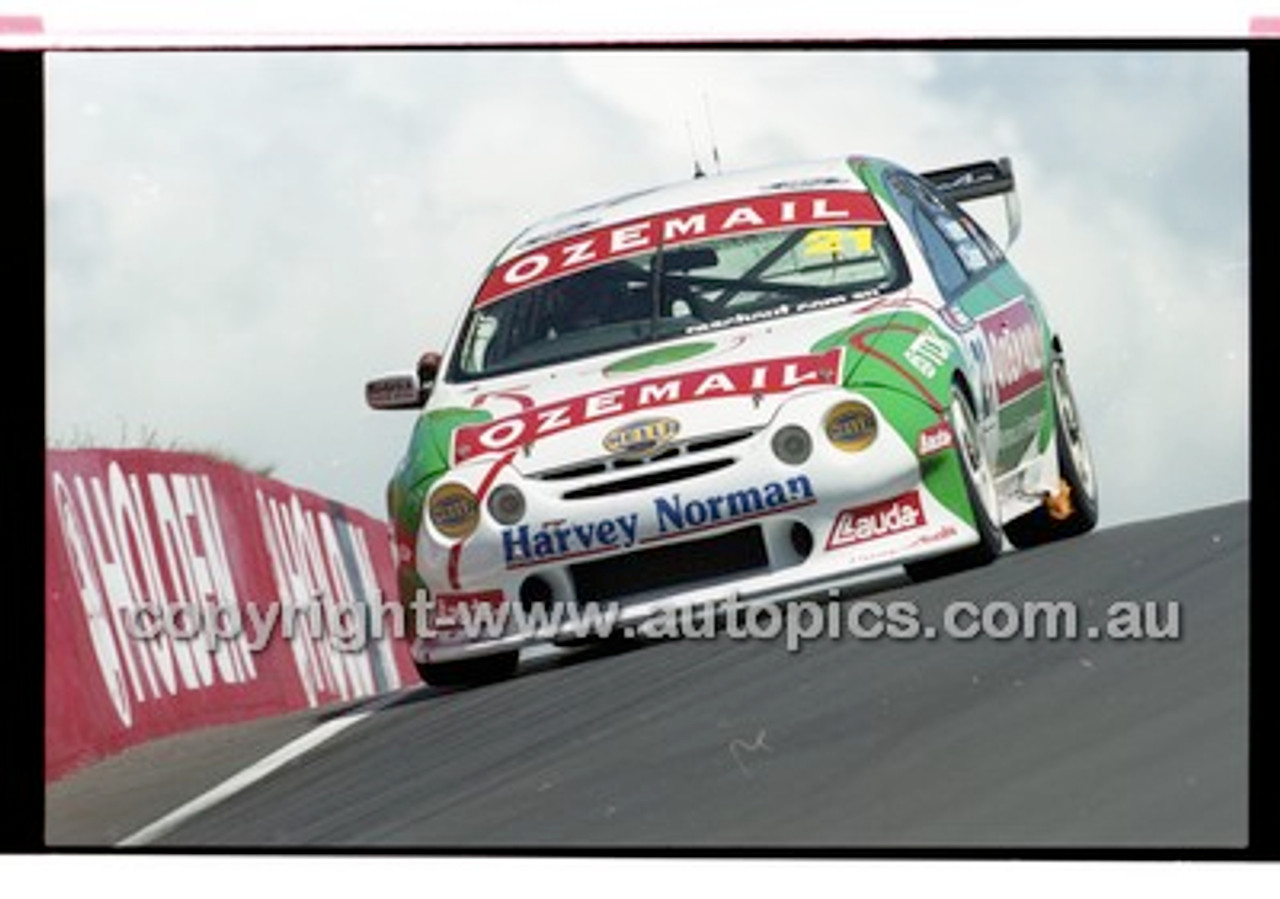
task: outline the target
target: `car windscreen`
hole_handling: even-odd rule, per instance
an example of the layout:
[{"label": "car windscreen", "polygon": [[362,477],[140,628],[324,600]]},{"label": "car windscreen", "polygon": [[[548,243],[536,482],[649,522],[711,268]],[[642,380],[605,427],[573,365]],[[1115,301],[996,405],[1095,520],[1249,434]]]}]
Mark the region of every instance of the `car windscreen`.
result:
[{"label": "car windscreen", "polygon": [[882,222],[818,223],[756,231],[679,244],[579,268],[476,305],[466,319],[450,369],[450,380],[467,380],[514,372],[779,317],[799,315],[895,290],[908,282],[907,270],[891,230]]}]

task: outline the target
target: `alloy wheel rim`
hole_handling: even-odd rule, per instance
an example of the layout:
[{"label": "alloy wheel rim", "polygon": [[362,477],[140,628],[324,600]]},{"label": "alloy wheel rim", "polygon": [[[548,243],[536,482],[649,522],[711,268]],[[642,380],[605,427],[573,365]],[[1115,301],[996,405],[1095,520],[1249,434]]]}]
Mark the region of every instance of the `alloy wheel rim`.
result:
[{"label": "alloy wheel rim", "polygon": [[1069,453],[1084,492],[1092,500],[1095,495],[1095,486],[1091,456],[1080,422],[1072,391],[1063,365],[1060,361],[1055,363],[1053,371],[1056,406]]},{"label": "alloy wheel rim", "polygon": [[969,410],[963,399],[958,396],[953,400],[953,418],[961,431],[957,436],[961,456],[970,478],[977,491],[979,500],[989,521],[994,524],[999,522],[997,502],[994,480],[985,461],[985,455]]}]

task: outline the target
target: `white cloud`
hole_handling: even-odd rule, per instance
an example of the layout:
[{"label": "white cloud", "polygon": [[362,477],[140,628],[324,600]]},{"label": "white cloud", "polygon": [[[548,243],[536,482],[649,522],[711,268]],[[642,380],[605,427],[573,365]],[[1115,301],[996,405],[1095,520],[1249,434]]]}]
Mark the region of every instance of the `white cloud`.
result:
[{"label": "white cloud", "polygon": [[1017,166],[1027,222],[1014,258],[1042,295],[1065,336],[1106,491],[1104,521],[1126,520],[1246,496],[1248,385],[1246,72],[1239,54],[1155,54],[1131,61],[1103,54],[929,54],[921,52],[698,52],[685,51],[51,55],[48,59],[48,429],[55,438],[86,430],[110,440],[124,422],[192,443],[218,444],[253,462],[276,463],[283,478],[380,514],[383,485],[408,437],[411,417],[370,413],[360,403],[365,378],[411,364],[422,349],[441,346],[488,259],[531,218],[691,174],[690,132],[705,167],[711,167],[707,113],[726,169],[862,150],[923,168],[992,155],[1012,155]]}]

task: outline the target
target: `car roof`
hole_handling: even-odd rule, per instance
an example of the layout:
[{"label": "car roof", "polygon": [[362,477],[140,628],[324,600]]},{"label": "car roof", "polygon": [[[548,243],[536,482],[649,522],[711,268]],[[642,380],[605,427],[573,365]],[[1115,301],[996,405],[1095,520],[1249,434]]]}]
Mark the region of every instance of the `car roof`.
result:
[{"label": "car roof", "polygon": [[499,265],[515,256],[577,232],[604,228],[678,209],[735,199],[810,189],[843,189],[864,192],[868,189],[853,168],[857,162],[870,161],[867,157],[843,156],[818,160],[766,166],[723,174],[710,174],[626,194],[578,208],[546,218],[525,229],[504,250],[494,264]]}]

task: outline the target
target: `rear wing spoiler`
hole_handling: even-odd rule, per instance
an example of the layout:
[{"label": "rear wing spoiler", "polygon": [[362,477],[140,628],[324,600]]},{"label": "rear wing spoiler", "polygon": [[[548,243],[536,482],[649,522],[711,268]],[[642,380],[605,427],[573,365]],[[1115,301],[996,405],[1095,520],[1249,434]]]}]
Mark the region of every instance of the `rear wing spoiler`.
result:
[{"label": "rear wing spoiler", "polygon": [[1021,231],[1021,214],[1017,196],[1012,164],[1006,156],[995,160],[986,160],[922,173],[922,177],[942,196],[958,203],[999,195],[1004,195],[1007,229],[1007,245],[1011,245]]}]

